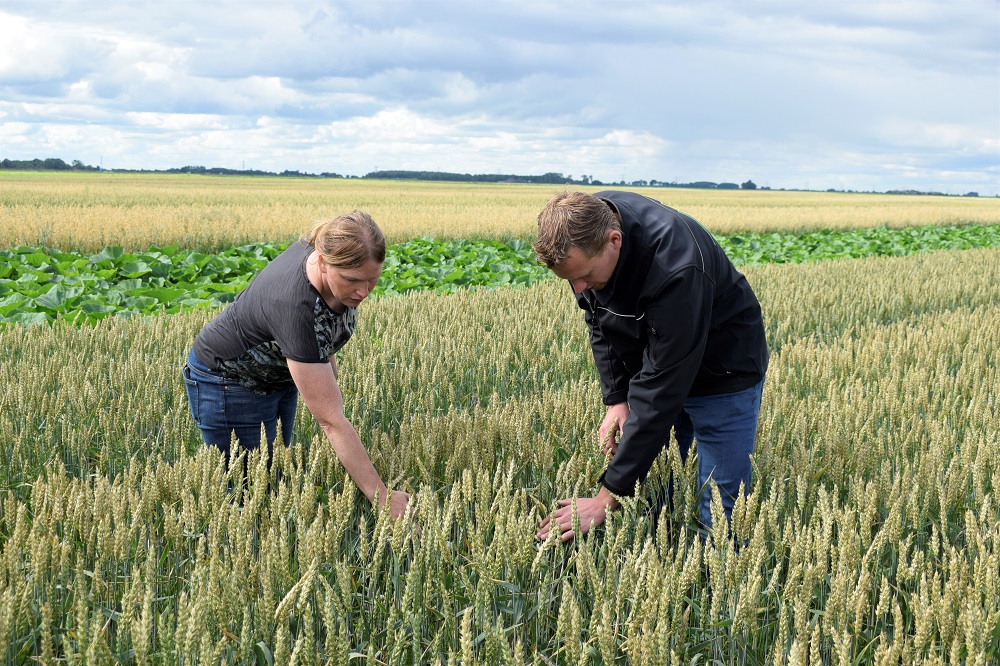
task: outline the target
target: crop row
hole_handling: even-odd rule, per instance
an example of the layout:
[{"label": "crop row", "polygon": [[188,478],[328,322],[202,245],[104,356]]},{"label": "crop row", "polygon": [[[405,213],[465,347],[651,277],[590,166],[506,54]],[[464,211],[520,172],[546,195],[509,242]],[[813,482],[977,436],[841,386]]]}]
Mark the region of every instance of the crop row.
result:
[{"label": "crop row", "polygon": [[[259,243],[212,254],[182,250],[175,246],[128,254],[122,247],[107,247],[95,255],[44,248],[18,247],[0,254],[0,322],[35,323],[48,322],[59,316],[81,322],[92,322],[114,314],[174,313],[194,308],[213,308],[231,301],[258,271],[286,245]],[[419,238],[389,247],[382,277],[373,294],[392,295],[427,289],[445,292],[478,287],[526,286],[552,277],[550,272],[536,262],[529,243],[524,241],[438,240]],[[897,229],[879,228],[848,231],[823,230],[801,234],[745,233],[717,239],[736,264],[746,265],[907,254],[942,249],[968,249],[1000,246],[1000,225],[930,226]]]},{"label": "crop row", "polygon": [[[565,284],[543,283],[517,290],[425,292],[367,302],[339,363],[347,410],[389,485],[418,492],[411,522],[397,523],[367,507],[304,409],[296,423],[296,445],[279,451],[270,471],[255,457],[245,482],[202,445],[187,409],[179,373],[188,346],[210,312],[105,320],[89,326],[2,327],[0,335],[8,360],[0,369],[0,437],[8,448],[0,466],[0,642],[6,662],[71,660],[90,663],[482,663],[515,664],[792,663],[990,664],[1000,658],[1000,510],[997,503],[1000,360],[1000,250],[972,250],[822,263],[748,266],[745,273],[760,296],[773,355],[764,394],[752,493],[735,511],[731,530],[700,534],[693,528],[699,492],[695,470],[668,449],[638,496],[591,536],[567,546],[533,539],[538,522],[556,498],[591,490],[604,463],[594,440],[603,411],[581,314]],[[671,509],[658,501],[671,484],[676,501]]]}]

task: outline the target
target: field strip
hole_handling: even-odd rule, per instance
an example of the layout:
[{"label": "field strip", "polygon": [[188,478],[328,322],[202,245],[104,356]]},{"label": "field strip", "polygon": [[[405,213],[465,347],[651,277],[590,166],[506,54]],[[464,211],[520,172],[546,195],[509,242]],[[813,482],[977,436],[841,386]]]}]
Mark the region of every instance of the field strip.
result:
[{"label": "field strip", "polygon": [[[37,174],[6,172],[0,174],[0,247],[27,245],[98,251],[105,245],[120,245],[135,251],[178,243],[190,249],[220,249],[259,241],[288,242],[306,231],[314,221],[359,207],[372,214],[393,244],[427,235],[436,238],[529,238],[535,231],[536,217],[550,196],[566,188],[558,185],[484,184],[350,179],[243,178],[125,174]],[[749,232],[791,231],[797,233],[824,228],[841,229],[935,225],[1000,223],[1000,198],[950,197],[780,191],[736,191],[626,187],[691,215],[718,236]],[[591,193],[607,188],[573,187]]]},{"label": "field strip", "polygon": [[[0,323],[42,324],[60,316],[82,324],[117,315],[172,313],[198,308],[217,307],[231,301],[267,263],[282,251],[285,245],[259,243],[212,254],[179,250],[176,246],[128,254],[120,247],[108,247],[94,254],[25,247],[0,252]],[[468,289],[526,286],[554,278],[550,271],[537,263],[529,242],[473,240],[437,241],[423,238],[388,247],[381,278],[373,292],[374,297],[403,294],[426,289],[447,293]],[[737,267],[776,263],[796,263],[875,256],[899,256],[950,249],[974,249],[1000,246],[1000,225],[956,227],[913,227],[902,229],[877,228],[853,231],[822,231],[803,234],[746,234],[718,239]]]}]

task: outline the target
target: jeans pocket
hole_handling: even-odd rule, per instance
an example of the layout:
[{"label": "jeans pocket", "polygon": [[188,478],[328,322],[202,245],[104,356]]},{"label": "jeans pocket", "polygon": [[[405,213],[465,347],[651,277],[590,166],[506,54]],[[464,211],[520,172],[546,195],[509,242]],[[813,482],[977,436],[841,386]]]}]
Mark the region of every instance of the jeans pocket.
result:
[{"label": "jeans pocket", "polygon": [[201,426],[200,411],[200,391],[198,383],[192,376],[190,367],[185,363],[182,371],[189,403],[190,410],[195,422],[199,427]]}]

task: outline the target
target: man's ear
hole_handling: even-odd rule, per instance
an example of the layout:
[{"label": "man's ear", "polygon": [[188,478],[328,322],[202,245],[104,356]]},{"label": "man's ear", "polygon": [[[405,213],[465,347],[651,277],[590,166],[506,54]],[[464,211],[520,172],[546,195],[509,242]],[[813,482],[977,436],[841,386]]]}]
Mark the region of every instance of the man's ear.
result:
[{"label": "man's ear", "polygon": [[620,230],[616,229],[613,229],[608,232],[607,241],[615,251],[621,250],[622,242],[622,234]]}]

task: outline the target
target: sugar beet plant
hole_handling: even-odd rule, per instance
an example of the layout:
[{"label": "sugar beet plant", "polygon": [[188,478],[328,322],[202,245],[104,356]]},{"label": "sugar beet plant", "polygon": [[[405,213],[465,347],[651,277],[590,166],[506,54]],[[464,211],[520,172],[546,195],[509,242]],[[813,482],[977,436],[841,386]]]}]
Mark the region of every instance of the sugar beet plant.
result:
[{"label": "sugar beet plant", "polygon": [[[389,485],[416,492],[416,508],[407,521],[395,522],[362,499],[305,412],[296,425],[297,444],[279,450],[270,470],[259,455],[229,470],[201,444],[187,411],[179,371],[186,347],[209,314],[197,311],[175,315],[0,329],[6,361],[0,368],[0,438],[5,447],[0,477],[0,648],[9,663],[706,664],[996,664],[1000,637],[1000,513],[997,497],[1000,360],[1000,252],[987,250],[746,269],[761,298],[774,354],[765,390],[752,493],[735,510],[731,530],[721,518],[711,533],[698,533],[696,473],[669,448],[659,459],[647,484],[602,529],[570,545],[535,541],[537,523],[557,498],[591,490],[604,462],[593,439],[602,410],[581,316],[565,284],[454,294],[420,293],[368,303],[340,363],[347,408]],[[673,506],[656,501],[673,484]]]}]

